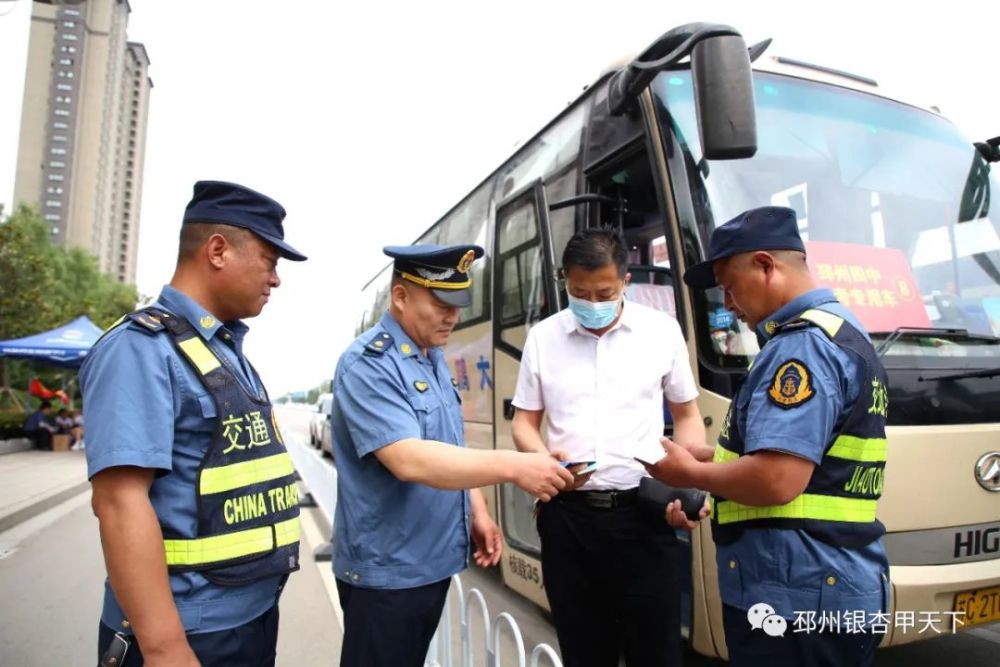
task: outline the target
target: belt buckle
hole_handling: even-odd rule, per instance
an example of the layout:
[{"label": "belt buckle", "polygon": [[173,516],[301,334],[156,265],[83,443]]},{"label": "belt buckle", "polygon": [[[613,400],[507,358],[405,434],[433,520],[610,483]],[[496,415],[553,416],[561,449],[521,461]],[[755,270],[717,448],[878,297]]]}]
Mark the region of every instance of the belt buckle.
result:
[{"label": "belt buckle", "polygon": [[589,498],[589,504],[594,507],[604,509],[612,509],[615,505],[614,492],[599,493],[601,492],[592,492],[592,494]]}]

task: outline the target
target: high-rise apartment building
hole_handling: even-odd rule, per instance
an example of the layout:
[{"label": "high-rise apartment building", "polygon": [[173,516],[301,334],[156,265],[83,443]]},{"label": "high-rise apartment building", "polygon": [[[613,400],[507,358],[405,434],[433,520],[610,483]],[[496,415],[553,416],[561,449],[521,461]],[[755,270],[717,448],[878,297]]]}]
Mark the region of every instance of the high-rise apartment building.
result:
[{"label": "high-rise apartment building", "polygon": [[55,243],[87,250],[97,258],[102,271],[116,275],[121,282],[135,282],[147,113],[152,82],[148,75],[149,58],[143,45],[127,41],[126,30],[130,9],[127,0],[88,0],[72,3],[33,2],[14,200],[36,206],[49,226]]}]

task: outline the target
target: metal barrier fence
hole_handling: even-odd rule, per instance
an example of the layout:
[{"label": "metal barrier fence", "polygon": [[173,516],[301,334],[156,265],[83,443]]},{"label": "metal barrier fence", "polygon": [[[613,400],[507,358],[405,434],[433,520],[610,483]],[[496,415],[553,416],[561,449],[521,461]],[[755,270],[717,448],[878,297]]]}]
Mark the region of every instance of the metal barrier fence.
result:
[{"label": "metal barrier fence", "polygon": [[[546,658],[551,667],[562,667],[561,659],[554,649],[546,644],[538,644],[527,657],[522,635],[515,619],[508,612],[501,613],[491,622],[487,605],[483,594],[475,587],[466,592],[459,577],[454,575],[439,625],[432,640],[425,663],[425,667],[474,667],[470,613],[473,607],[477,605],[483,628],[485,661],[479,662],[487,667],[502,667],[501,641],[502,631],[506,626],[514,642],[516,652],[514,664],[520,667],[538,667],[543,664],[542,658]],[[452,618],[452,597],[457,592],[458,603],[459,651],[458,661],[453,654],[455,648]]]}]

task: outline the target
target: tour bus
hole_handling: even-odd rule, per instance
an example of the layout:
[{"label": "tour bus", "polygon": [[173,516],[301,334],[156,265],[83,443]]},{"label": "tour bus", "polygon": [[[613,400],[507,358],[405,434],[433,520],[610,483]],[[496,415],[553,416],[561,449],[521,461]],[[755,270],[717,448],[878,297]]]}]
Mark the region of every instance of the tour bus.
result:
[{"label": "tour bus", "polygon": [[[1000,192],[990,164],[998,159],[997,140],[974,144],[935,111],[891,99],[870,79],[764,53],[767,43],[747,47],[739,33],[725,26],[691,23],[668,32],[631,62],[606,73],[414,242],[448,244],[473,242],[486,248],[486,257],[473,265],[473,304],[463,312],[445,352],[463,402],[467,443],[469,447],[511,449],[512,404],[521,353],[529,327],[567,305],[559,266],[566,241],[578,228],[617,225],[628,242],[631,280],[627,298],[664,310],[678,319],[687,343],[710,443],[715,442],[735,387],[759,349],[755,334],[723,308],[723,292],[690,290],[681,279],[685,268],[704,259],[711,230],[746,209],[769,204],[794,208],[814,276],[856,314],[870,332],[889,375],[888,457],[879,512],[891,567],[890,617],[883,645],[899,644],[950,632],[955,611],[967,627],[1000,620],[1000,228],[991,218],[992,195]],[[714,547],[707,519],[691,535],[682,534],[683,626],[693,650],[726,657]],[[484,490],[507,543],[502,569],[504,584],[541,605],[546,604],[531,497],[510,484]],[[368,281],[359,333],[375,324],[388,304],[391,264]]]}]

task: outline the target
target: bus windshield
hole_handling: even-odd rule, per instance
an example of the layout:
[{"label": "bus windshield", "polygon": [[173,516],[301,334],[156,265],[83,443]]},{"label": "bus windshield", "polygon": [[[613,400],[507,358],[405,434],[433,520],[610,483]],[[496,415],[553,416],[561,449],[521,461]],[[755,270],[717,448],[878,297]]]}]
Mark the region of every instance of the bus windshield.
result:
[{"label": "bus windshield", "polygon": [[[878,342],[900,328],[960,329],[969,334],[903,336],[886,351],[890,355],[989,357],[991,366],[1000,361],[1000,258],[1000,229],[991,216],[991,195],[1000,193],[996,176],[971,144],[950,122],[931,112],[853,90],[762,72],[754,73],[759,149],[752,159],[705,162],[701,157],[690,72],[665,72],[654,81],[653,89],[662,123],[671,129],[684,151],[696,228],[684,230],[688,263],[702,259],[712,229],[751,207],[780,204],[796,210],[813,275],[855,313]],[[710,341],[703,341],[709,357],[722,366],[742,367],[758,350],[756,336],[723,309],[721,289],[695,296],[699,330],[710,332]]]}]

